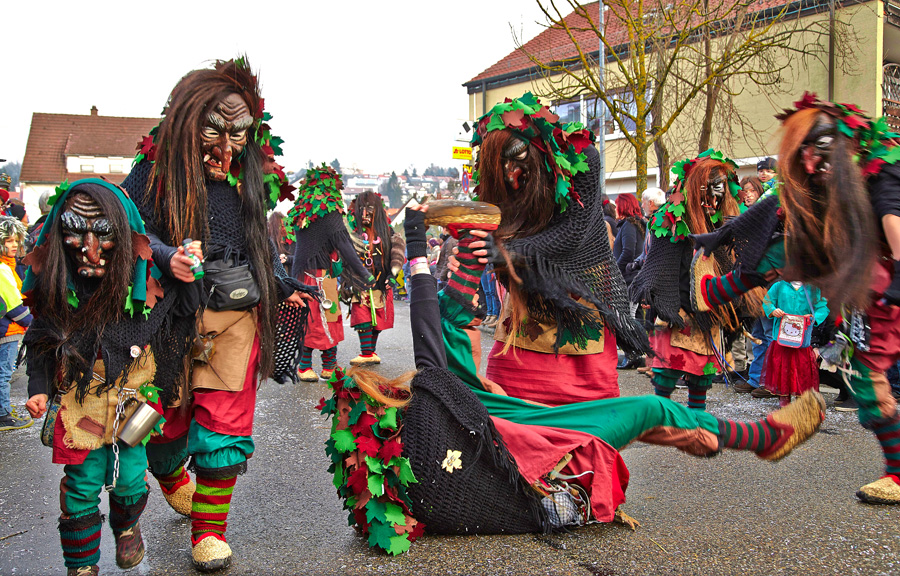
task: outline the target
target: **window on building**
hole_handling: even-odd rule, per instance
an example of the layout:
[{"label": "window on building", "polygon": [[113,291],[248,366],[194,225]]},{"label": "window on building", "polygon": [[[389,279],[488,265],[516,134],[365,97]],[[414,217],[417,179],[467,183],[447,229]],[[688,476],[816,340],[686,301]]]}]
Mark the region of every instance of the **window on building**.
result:
[{"label": "window on building", "polygon": [[80,167],[80,172],[83,173],[93,173],[94,171],[94,166],[91,164],[81,164]]},{"label": "window on building", "polygon": [[[602,133],[607,137],[619,137],[623,135],[619,126],[607,112],[605,104],[598,98],[591,96],[585,96],[574,100],[560,102],[555,105],[555,112],[560,118],[560,122],[581,122],[598,136]],[[635,100],[630,90],[623,89],[609,94],[616,106],[620,109],[627,110],[631,115],[636,115],[637,111]],[[633,120],[625,119],[625,127],[629,132],[633,132],[637,126]],[[582,105],[584,109],[584,115],[582,115]]]}]

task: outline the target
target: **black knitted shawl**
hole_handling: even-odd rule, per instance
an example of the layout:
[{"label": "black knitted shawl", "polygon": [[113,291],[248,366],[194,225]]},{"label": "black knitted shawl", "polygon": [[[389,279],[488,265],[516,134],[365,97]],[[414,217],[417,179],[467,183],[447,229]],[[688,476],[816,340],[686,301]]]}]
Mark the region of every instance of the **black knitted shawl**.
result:
[{"label": "black knitted shawl", "polygon": [[584,150],[590,170],[572,177],[573,187],[580,197],[580,203],[571,201],[566,211],[557,211],[546,228],[539,233],[525,238],[516,238],[505,243],[505,247],[511,254],[528,300],[528,314],[543,322],[557,324],[556,350],[562,345],[564,336],[581,343],[593,338],[601,326],[593,309],[576,301],[579,296],[597,308],[608,326],[616,335],[618,344],[623,350],[650,353],[648,338],[642,326],[632,317],[625,282],[613,256],[603,215],[599,184],[601,160],[595,148],[591,145]]},{"label": "black knitted shawl", "polygon": [[705,239],[711,238],[715,241],[711,244],[717,248],[728,248],[733,249],[736,262],[744,269],[755,270],[769,246],[775,241],[782,240],[783,223],[779,217],[778,212],[780,204],[778,196],[773,194],[764,198],[753,205],[744,213],[737,217],[729,220],[722,226],[713,232],[701,236]]},{"label": "black knitted shawl", "polygon": [[[418,482],[408,486],[407,491],[413,502],[412,510],[417,520],[422,521],[431,534],[484,534],[541,532],[549,529],[546,514],[540,502],[540,495],[525,483],[520,474],[516,463],[493,424],[486,408],[466,385],[455,375],[443,368],[427,368],[420,371],[411,382],[412,398],[404,417],[403,437],[403,453],[408,459]],[[461,451],[462,468],[450,474],[440,466],[449,449]]]}]

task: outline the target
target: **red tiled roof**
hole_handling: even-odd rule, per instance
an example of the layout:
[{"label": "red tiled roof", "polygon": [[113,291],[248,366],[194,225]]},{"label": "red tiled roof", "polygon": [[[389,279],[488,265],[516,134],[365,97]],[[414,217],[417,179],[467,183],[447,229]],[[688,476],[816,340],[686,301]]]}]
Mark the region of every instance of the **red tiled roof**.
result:
[{"label": "red tiled roof", "polygon": [[[577,44],[587,53],[596,52],[599,48],[599,40],[585,18],[573,11],[564,18],[574,37],[574,44],[565,29],[558,27],[546,28],[539,34],[520,47],[516,48],[505,57],[464,84],[466,86],[509,74],[525,73],[533,69],[535,65],[526,54],[531,54],[543,63],[578,58]],[[617,46],[627,43],[629,38],[627,28],[619,18],[615,17],[612,10],[607,10],[604,14],[605,34],[610,45]],[[758,0],[751,5],[754,12],[782,6],[786,0]],[[582,5],[595,26],[598,20],[600,2]],[[716,5],[717,9],[728,10],[728,0],[719,0]]]},{"label": "red tiled roof", "polygon": [[[66,155],[111,156],[130,158],[135,156],[137,142],[160,122],[158,118],[135,118],[92,115],[81,115],[34,113],[20,176],[22,182],[58,183],[70,176],[66,171]],[[114,174],[105,176],[114,181],[121,181],[125,175]],[[83,174],[76,174],[76,178],[87,177]]]}]

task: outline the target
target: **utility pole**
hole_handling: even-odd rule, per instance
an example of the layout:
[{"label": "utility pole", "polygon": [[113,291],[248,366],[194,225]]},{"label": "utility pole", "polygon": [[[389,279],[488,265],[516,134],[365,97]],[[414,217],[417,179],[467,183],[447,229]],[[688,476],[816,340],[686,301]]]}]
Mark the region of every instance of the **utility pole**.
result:
[{"label": "utility pole", "polygon": [[[598,151],[601,158],[601,166],[599,183],[601,198],[605,197],[605,124],[605,119],[606,111],[604,105],[604,113],[600,120],[600,129]],[[598,36],[599,43],[598,58],[598,78],[601,89],[605,91],[605,48],[602,39]],[[598,4],[599,13],[598,26],[601,35],[605,34],[604,25],[604,4],[602,0]],[[599,103],[595,99],[595,107]]]}]

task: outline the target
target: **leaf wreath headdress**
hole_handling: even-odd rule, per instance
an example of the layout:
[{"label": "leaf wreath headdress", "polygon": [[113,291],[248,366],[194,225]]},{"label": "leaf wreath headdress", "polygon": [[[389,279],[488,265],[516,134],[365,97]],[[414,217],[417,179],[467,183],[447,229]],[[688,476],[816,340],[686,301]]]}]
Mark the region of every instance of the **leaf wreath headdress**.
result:
[{"label": "leaf wreath headdress", "polygon": [[[564,211],[571,201],[580,202],[579,196],[572,186],[571,179],[573,175],[588,171],[588,164],[583,150],[595,142],[595,135],[578,122],[561,124],[558,116],[531,93],[527,92],[519,98],[506,100],[496,105],[478,120],[471,143],[473,147],[481,144],[487,133],[496,130],[509,129],[542,152],[544,156],[544,167],[553,177],[555,189],[555,201]],[[475,193],[477,196],[478,168],[477,161],[473,181],[476,185]]]}]

